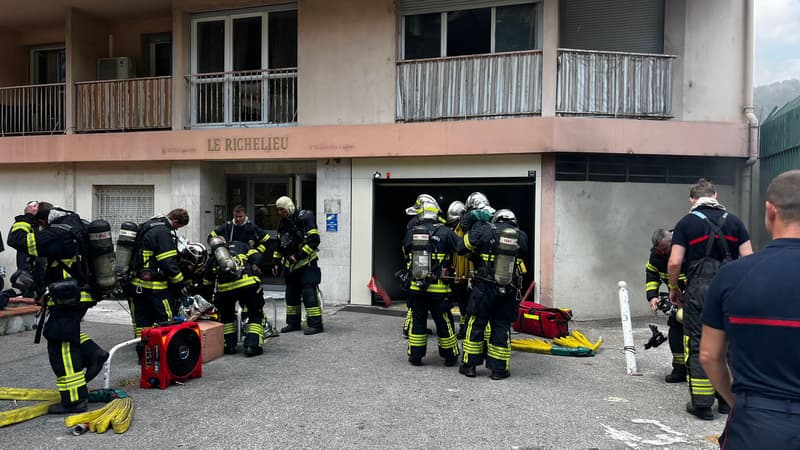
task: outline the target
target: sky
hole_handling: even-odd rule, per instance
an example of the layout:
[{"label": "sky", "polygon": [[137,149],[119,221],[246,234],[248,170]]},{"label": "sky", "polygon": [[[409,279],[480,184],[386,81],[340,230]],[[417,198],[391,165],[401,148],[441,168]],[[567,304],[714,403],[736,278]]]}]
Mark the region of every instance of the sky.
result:
[{"label": "sky", "polygon": [[754,85],[758,86],[795,78],[800,80],[800,0],[755,0],[755,64]]}]

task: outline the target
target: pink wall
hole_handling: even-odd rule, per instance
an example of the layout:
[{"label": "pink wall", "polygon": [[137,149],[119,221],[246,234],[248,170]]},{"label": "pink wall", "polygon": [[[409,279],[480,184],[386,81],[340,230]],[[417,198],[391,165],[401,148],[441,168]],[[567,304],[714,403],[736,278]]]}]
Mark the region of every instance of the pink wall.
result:
[{"label": "pink wall", "polygon": [[113,37],[113,56],[122,56],[133,57],[136,61],[137,72],[141,75],[145,75],[143,72],[144,64],[142,52],[142,35],[146,34],[171,32],[172,28],[172,18],[168,16],[163,17],[153,18],[142,20],[116,23],[111,26],[110,31]]},{"label": "pink wall", "polygon": [[66,161],[95,161],[254,160],[465,155],[581,152],[746,157],[747,153],[745,125],[717,123],[580,118],[519,118],[513,119],[406,124],[228,129],[91,134],[55,136],[0,138],[0,164]]},{"label": "pink wall", "polygon": [[0,87],[3,87],[27,84],[27,60],[24,47],[20,45],[18,33],[13,31],[0,29],[0,59],[3,63],[0,69]]}]

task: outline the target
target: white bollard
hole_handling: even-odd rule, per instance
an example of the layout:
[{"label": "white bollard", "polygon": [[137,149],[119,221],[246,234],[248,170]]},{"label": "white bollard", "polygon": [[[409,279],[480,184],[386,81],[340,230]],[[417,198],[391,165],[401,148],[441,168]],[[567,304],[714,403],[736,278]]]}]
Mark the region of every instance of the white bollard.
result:
[{"label": "white bollard", "polygon": [[636,351],[635,349],[629,307],[629,303],[627,285],[626,281],[619,281],[619,298],[621,318],[623,331],[624,347],[624,352],[626,357],[627,375],[638,375],[635,355]]}]

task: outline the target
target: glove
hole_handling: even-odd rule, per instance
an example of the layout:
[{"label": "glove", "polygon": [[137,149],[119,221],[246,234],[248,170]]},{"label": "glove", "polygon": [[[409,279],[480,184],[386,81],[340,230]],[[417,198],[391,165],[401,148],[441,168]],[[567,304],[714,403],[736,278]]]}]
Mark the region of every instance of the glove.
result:
[{"label": "glove", "polygon": [[272,273],[274,277],[275,277],[279,276],[281,267],[277,264],[274,264],[272,268]]},{"label": "glove", "polygon": [[188,283],[184,281],[184,282],[177,283],[170,286],[171,293],[177,297],[184,297],[188,295]]},{"label": "glove", "polygon": [[263,275],[262,274],[261,268],[257,264],[253,264],[250,266],[254,275],[259,276]]}]

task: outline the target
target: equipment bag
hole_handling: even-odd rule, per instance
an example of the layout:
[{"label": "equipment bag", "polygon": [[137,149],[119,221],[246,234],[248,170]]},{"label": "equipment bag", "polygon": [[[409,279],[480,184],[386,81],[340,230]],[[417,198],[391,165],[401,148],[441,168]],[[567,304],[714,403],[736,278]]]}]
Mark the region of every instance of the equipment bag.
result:
[{"label": "equipment bag", "polygon": [[520,303],[517,318],[512,324],[513,329],[520,332],[547,338],[562,337],[570,334],[569,330],[568,323],[572,318],[572,313],[571,309],[565,308],[560,309],[548,307],[531,301],[524,301]]}]

